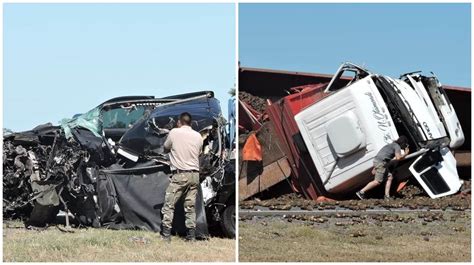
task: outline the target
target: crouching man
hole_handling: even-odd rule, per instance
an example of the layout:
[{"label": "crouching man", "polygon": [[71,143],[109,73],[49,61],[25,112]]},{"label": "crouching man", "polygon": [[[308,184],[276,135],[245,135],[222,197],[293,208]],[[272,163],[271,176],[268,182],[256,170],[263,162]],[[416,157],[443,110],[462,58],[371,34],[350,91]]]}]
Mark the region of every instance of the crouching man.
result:
[{"label": "crouching man", "polygon": [[[375,175],[374,180],[370,182],[362,189],[355,194],[361,199],[365,199],[365,193],[370,190],[378,186],[386,179],[385,192],[385,199],[390,199],[390,190],[393,177],[388,169],[389,163],[393,160],[391,159],[399,160],[403,159],[409,153],[408,142],[406,136],[400,136],[397,140],[390,144],[385,145],[377,154],[374,159],[374,167]],[[404,155],[401,154],[402,147],[404,150]]]},{"label": "crouching man", "polygon": [[162,225],[162,238],[166,241],[170,242],[172,224],[176,202],[182,197],[184,197],[185,225],[187,230],[186,240],[191,241],[195,241],[195,233],[196,221],[195,204],[199,180],[199,157],[203,144],[202,136],[191,128],[192,117],[189,113],[185,112],[180,115],[177,128],[171,130],[164,144],[165,148],[170,151],[170,159],[172,175],[170,182],[165,195],[165,202],[162,211],[163,216]]}]

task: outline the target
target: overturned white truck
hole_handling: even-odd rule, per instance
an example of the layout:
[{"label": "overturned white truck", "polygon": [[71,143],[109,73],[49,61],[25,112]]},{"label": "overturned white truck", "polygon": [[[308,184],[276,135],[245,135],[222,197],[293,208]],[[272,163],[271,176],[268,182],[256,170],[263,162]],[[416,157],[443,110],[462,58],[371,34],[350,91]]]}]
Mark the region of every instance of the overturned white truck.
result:
[{"label": "overturned white truck", "polygon": [[[382,147],[404,134],[409,140],[410,153],[403,161],[399,163],[393,173],[396,178],[407,178],[412,174],[431,198],[436,198],[456,193],[460,188],[462,183],[458,175],[452,150],[462,145],[465,137],[453,107],[436,77],[422,75],[418,72],[401,75],[398,79],[373,73],[368,70],[351,63],[344,63],[340,67],[324,91],[324,97],[296,115],[295,119],[306,147],[313,161],[325,190],[332,195],[354,190],[372,179],[373,158]],[[347,78],[347,73],[351,74],[352,79],[349,83],[339,82],[342,77]]]}]

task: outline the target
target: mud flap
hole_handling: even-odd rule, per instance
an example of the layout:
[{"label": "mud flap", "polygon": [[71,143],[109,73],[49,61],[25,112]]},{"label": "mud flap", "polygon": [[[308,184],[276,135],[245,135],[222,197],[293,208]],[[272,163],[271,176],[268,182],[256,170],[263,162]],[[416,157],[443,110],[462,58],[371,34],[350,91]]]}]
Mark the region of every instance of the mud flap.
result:
[{"label": "mud flap", "polygon": [[430,150],[418,158],[410,165],[409,170],[431,198],[438,198],[456,193],[460,189],[461,184],[456,167],[456,161],[453,155],[447,147],[440,150]]}]

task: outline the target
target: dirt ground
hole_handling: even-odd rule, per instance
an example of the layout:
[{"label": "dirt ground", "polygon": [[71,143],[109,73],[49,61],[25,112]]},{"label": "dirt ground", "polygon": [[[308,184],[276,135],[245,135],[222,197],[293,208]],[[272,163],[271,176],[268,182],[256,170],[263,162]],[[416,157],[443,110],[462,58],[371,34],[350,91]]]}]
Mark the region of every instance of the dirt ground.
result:
[{"label": "dirt ground", "polygon": [[43,231],[26,230],[21,222],[3,221],[3,262],[10,262],[192,262],[230,262],[235,261],[235,240],[218,238],[212,238],[207,241],[200,241],[193,243],[188,243],[177,237],[173,237],[170,245],[161,241],[157,233],[144,231],[93,229],[73,229],[73,233],[64,232],[53,226]]},{"label": "dirt ground", "polygon": [[[310,262],[354,262],[363,261],[367,262],[386,261],[399,262],[422,261],[426,262],[443,261],[462,261],[467,262],[471,260],[471,195],[469,191],[471,184],[468,180],[462,190],[467,192],[431,200],[417,185],[408,185],[392,200],[377,199],[318,202],[306,199],[296,193],[292,193],[265,200],[256,198],[239,203],[241,209],[258,211],[262,208],[268,210],[306,210],[316,212],[320,210],[352,210],[352,213],[340,213],[274,216],[254,216],[250,214],[242,215],[239,224],[239,261],[264,262],[268,261],[291,262],[303,261]],[[380,213],[365,211],[371,209],[383,209],[393,211],[401,210],[410,212],[395,213],[395,212]]]},{"label": "dirt ground", "polygon": [[[240,202],[238,206],[242,209],[253,209],[257,206],[267,207],[271,210],[287,210],[293,207],[298,207],[305,210],[311,210],[316,209],[320,210],[329,209],[334,209],[337,207],[353,210],[361,210],[370,209],[375,207],[392,208],[402,208],[417,209],[421,208],[430,209],[446,209],[450,208],[456,210],[462,211],[471,208],[471,196],[470,192],[466,193],[462,192],[452,196],[448,196],[436,199],[431,199],[422,191],[420,187],[413,185],[408,185],[402,189],[395,199],[387,201],[382,199],[352,200],[325,202],[317,202],[303,198],[300,194],[292,193],[266,200],[261,200],[256,198]],[[465,182],[464,186],[461,190],[467,189],[471,187],[471,180]]]},{"label": "dirt ground", "polygon": [[455,211],[447,212],[425,212],[396,214],[392,213],[387,214],[369,215],[360,212],[352,215],[310,216],[256,217],[246,217],[239,222],[239,260],[246,262],[296,262],[300,261],[311,262],[412,262],[416,261],[433,262],[437,261],[456,262],[471,262],[471,216],[470,211],[461,212]]}]

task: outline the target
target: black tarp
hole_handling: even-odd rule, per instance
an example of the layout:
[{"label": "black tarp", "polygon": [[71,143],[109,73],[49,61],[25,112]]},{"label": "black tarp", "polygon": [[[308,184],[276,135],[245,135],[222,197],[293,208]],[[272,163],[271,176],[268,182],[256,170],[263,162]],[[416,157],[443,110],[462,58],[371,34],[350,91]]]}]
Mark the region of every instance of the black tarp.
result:
[{"label": "black tarp", "polygon": [[[141,229],[159,232],[161,231],[161,223],[162,217],[161,212],[164,202],[166,188],[168,187],[170,174],[165,171],[166,167],[160,165],[156,166],[135,167],[131,169],[121,169],[101,170],[99,174],[98,187],[100,215],[103,225],[112,229]],[[196,236],[199,238],[207,238],[209,234],[201,189],[199,187],[196,203]],[[184,212],[182,198],[176,205],[175,213],[173,223],[173,233],[184,235],[186,232],[184,222]],[[120,209],[120,214],[114,214],[113,207],[116,201]]]}]

